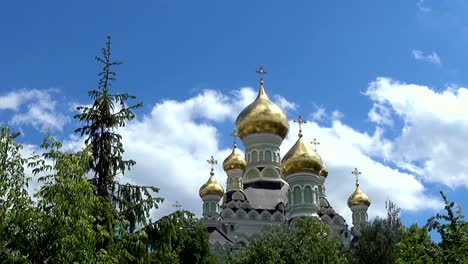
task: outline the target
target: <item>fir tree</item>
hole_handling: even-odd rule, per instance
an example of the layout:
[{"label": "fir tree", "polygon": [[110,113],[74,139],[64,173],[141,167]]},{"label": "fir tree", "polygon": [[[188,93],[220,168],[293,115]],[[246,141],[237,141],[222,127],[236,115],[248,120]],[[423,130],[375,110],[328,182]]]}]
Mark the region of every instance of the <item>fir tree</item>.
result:
[{"label": "fir tree", "polygon": [[157,203],[163,200],[159,198],[153,198],[151,192],[158,192],[157,188],[150,186],[140,186],[127,184],[123,185],[116,181],[115,177],[120,174],[124,175],[136,162],[132,160],[123,159],[124,149],[121,135],[117,133],[118,128],[124,127],[127,122],[135,118],[134,110],[143,106],[141,102],[130,106],[126,102],[137,98],[127,93],[113,93],[109,90],[116,79],[116,73],[113,68],[123,63],[119,61],[111,61],[111,37],[108,35],[106,46],[102,50],[102,56],[95,59],[102,65],[102,70],[99,74],[100,78],[98,88],[87,92],[93,102],[92,106],[80,106],[76,109],[81,112],[74,117],[86,124],[74,131],[86,137],[85,144],[91,148],[92,158],[89,168],[94,174],[93,182],[97,190],[97,195],[111,201],[118,213],[118,217],[128,220],[130,224],[130,231],[134,230],[137,224],[146,224],[150,209],[154,207],[157,208]]}]

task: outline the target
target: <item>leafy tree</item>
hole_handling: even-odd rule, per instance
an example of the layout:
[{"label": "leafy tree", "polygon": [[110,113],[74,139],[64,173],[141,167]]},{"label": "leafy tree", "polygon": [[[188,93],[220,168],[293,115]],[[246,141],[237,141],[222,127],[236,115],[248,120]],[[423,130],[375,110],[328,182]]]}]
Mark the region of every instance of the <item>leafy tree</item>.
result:
[{"label": "leafy tree", "polygon": [[395,263],[396,259],[396,251],[395,246],[400,241],[404,228],[400,218],[400,210],[393,202],[389,201],[386,203],[387,213],[387,218],[377,218],[362,230],[362,235],[358,237],[354,240],[350,249],[348,252],[348,260],[352,263]]},{"label": "leafy tree", "polygon": [[408,228],[404,230],[400,240],[396,245],[396,251],[397,259],[396,263],[418,263],[422,264],[427,263],[440,263],[437,260],[440,253],[440,249],[437,244],[433,242],[428,232],[427,228],[423,227],[418,227],[415,223]]},{"label": "leafy tree", "polygon": [[22,146],[13,140],[19,133],[10,133],[9,127],[0,127],[0,213],[0,262],[15,262],[19,263],[28,261],[26,257],[28,246],[24,243],[31,235],[34,226],[31,221],[36,213],[32,199],[28,195],[27,189],[30,179],[25,174],[24,168],[27,161],[21,154]]},{"label": "leafy tree", "polygon": [[465,219],[460,205],[455,212],[454,208],[455,206],[454,202],[449,202],[447,198],[443,192],[440,192],[444,201],[446,214],[437,213],[436,215],[428,220],[426,225],[429,230],[435,230],[441,235],[441,242],[439,243],[442,253],[440,261],[443,263],[468,263],[468,223],[462,219]]},{"label": "leafy tree", "polygon": [[232,257],[228,260],[232,263],[258,263],[262,264],[301,263],[346,263],[346,260],[342,254],[340,248],[340,243],[331,237],[331,231],[328,225],[327,225],[320,220],[314,217],[304,217],[299,219],[291,226],[282,225],[266,226],[263,233],[262,237],[253,241],[250,247],[244,249],[240,252],[238,257]]},{"label": "leafy tree", "polygon": [[[103,67],[99,74],[100,78],[98,88],[87,92],[93,101],[92,106],[80,106],[76,108],[82,112],[74,117],[86,124],[74,131],[86,137],[85,144],[91,149],[92,155],[89,168],[94,174],[94,182],[99,196],[110,200],[118,212],[118,218],[129,220],[129,231],[133,232],[139,224],[146,225],[150,209],[157,208],[159,202],[163,202],[161,198],[153,198],[152,193],[158,192],[158,188],[150,186],[139,186],[128,184],[121,184],[114,178],[119,174],[124,175],[136,162],[132,160],[124,160],[123,156],[124,152],[121,135],[115,131],[119,128],[125,126],[126,122],[134,119],[135,115],[132,111],[142,106],[142,102],[128,107],[126,101],[137,98],[127,93],[111,93],[110,89],[116,78],[116,73],[113,68],[123,63],[111,60],[111,39],[108,35],[106,46],[102,50],[102,57],[95,58]],[[102,212],[107,225],[112,221],[108,212]]]},{"label": "leafy tree", "polygon": [[146,227],[145,230],[148,234],[151,251],[151,255],[152,263],[217,263],[216,257],[210,252],[210,247],[208,241],[208,234],[206,228],[199,219],[195,218],[194,214],[188,211],[180,210],[163,217],[154,223]]}]

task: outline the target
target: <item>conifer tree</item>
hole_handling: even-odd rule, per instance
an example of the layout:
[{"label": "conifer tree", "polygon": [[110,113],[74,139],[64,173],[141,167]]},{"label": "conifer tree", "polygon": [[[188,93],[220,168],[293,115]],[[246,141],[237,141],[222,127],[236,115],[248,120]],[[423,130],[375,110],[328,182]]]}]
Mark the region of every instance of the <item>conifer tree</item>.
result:
[{"label": "conifer tree", "polygon": [[110,88],[116,79],[116,73],[113,68],[123,63],[119,61],[111,61],[111,37],[108,35],[106,46],[102,50],[102,56],[95,59],[102,65],[102,70],[99,74],[100,78],[98,88],[87,92],[93,102],[92,106],[82,106],[76,107],[80,114],[75,115],[75,119],[81,120],[85,124],[74,131],[86,137],[85,144],[91,148],[92,158],[90,165],[90,169],[94,174],[93,182],[97,190],[97,195],[111,201],[118,213],[118,217],[126,219],[130,222],[130,231],[134,230],[137,224],[146,224],[146,220],[149,216],[149,210],[153,207],[157,208],[157,203],[163,200],[159,198],[153,198],[151,192],[158,192],[157,188],[150,186],[141,186],[126,184],[121,184],[114,178],[120,174],[124,175],[134,165],[136,161],[123,159],[124,149],[122,142],[122,136],[117,132],[118,128],[125,126],[127,122],[135,118],[134,110],[143,106],[141,102],[128,106],[126,101],[136,99],[136,97],[127,93],[113,93]]}]

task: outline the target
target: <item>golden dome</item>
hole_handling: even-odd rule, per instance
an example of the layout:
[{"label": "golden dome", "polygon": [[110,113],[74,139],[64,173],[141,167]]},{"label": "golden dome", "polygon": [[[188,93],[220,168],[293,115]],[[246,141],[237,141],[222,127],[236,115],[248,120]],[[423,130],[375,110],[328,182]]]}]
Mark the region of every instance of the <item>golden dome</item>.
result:
[{"label": "golden dome", "polygon": [[321,171],[323,167],[323,163],[320,157],[312,148],[309,144],[305,143],[302,139],[302,135],[300,135],[299,138],[295,144],[287,153],[282,160],[282,173],[284,178],[291,174],[299,172],[306,172],[313,173],[318,175]]},{"label": "golden dome", "polygon": [[245,170],[246,166],[246,162],[244,158],[244,156],[241,152],[237,147],[237,143],[236,145],[235,143],[231,154],[225,159],[223,163],[223,167],[224,171],[227,171],[232,169],[236,169]]},{"label": "golden dome", "polygon": [[260,81],[260,89],[257,98],[240,113],[236,121],[236,129],[238,134],[241,139],[248,135],[256,133],[272,133],[278,135],[284,139],[288,133],[289,125],[286,115],[280,107],[270,101],[264,89],[262,78]]},{"label": "golden dome", "polygon": [[200,198],[201,197],[203,197],[207,195],[214,195],[223,196],[224,194],[224,190],[222,186],[217,181],[214,176],[214,174],[213,169],[210,173],[210,177],[208,181],[206,183],[202,185],[199,191]]},{"label": "golden dome", "polygon": [[320,176],[327,177],[328,175],[328,168],[324,165],[326,164],[322,164],[322,168],[319,173]]},{"label": "golden dome", "polygon": [[348,198],[348,202],[347,203],[349,207],[356,205],[363,205],[370,206],[371,202],[369,198],[365,193],[361,191],[359,184],[360,183],[356,183],[356,188],[353,194]]}]

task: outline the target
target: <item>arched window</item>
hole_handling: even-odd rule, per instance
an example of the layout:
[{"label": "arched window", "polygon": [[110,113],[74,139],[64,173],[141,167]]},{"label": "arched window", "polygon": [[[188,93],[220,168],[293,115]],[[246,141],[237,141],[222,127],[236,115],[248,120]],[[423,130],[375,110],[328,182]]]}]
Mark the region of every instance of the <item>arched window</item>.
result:
[{"label": "arched window", "polygon": [[266,150],[265,153],[265,160],[269,162],[273,161],[272,159],[272,155],[270,150]]},{"label": "arched window", "polygon": [[258,160],[258,156],[257,151],[253,151],[252,154],[252,162],[257,162]]},{"label": "arched window", "polygon": [[264,155],[263,151],[260,151],[259,154],[259,161],[263,161],[264,159]]},{"label": "arched window", "polygon": [[301,190],[299,186],[296,186],[294,189],[294,204],[301,204],[302,202],[302,195]]},{"label": "arched window", "polygon": [[233,184],[233,179],[231,178],[229,178],[228,183],[228,188],[233,188],[234,187]]},{"label": "arched window", "polygon": [[208,213],[209,211],[209,204],[205,202],[204,205],[204,213]]},{"label": "arched window", "polygon": [[211,203],[211,212],[215,212],[216,210],[216,204],[215,203]]},{"label": "arched window", "polygon": [[306,186],[304,190],[304,202],[307,204],[312,204],[313,200],[312,195],[312,188],[310,186]]}]

